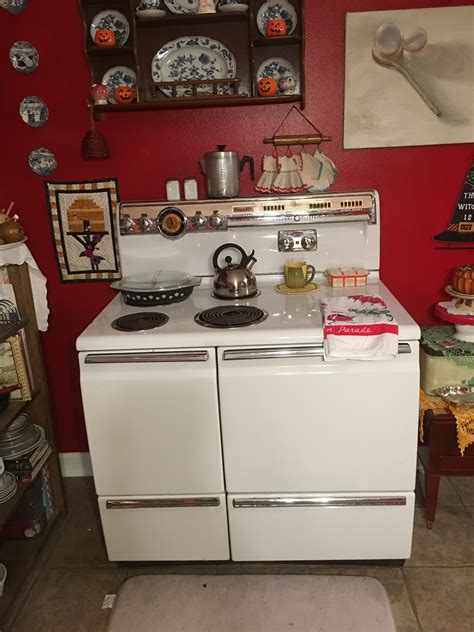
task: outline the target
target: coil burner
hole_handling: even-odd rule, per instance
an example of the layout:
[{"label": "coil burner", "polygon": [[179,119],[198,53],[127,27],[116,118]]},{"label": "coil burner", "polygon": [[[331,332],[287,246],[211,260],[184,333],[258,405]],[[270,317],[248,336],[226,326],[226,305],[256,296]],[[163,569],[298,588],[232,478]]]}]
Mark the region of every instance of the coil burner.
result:
[{"label": "coil burner", "polygon": [[261,309],[251,306],[218,306],[199,313],[195,316],[195,322],[203,326],[213,328],[231,328],[248,326],[262,322],[268,317],[268,313]]},{"label": "coil burner", "polygon": [[157,312],[138,312],[118,318],[112,322],[112,327],[117,330],[126,332],[147,330],[163,326],[169,321],[169,317],[165,314]]}]

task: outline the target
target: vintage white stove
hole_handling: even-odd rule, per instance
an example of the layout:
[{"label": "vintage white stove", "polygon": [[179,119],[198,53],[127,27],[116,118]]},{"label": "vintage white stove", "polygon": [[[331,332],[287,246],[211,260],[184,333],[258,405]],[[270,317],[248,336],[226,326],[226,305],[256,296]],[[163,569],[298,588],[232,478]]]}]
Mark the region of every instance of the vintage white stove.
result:
[{"label": "vintage white stove", "polygon": [[[119,245],[123,275],[162,269],[179,270],[205,277],[202,284],[185,302],[145,309],[166,322],[153,329],[123,332],[111,327],[116,319],[145,310],[125,305],[117,295],[78,338],[82,397],[99,507],[110,560],[331,560],[405,559],[410,556],[414,507],[419,379],[418,356],[419,328],[379,278],[380,209],[376,191],[322,195],[171,203],[161,202],[121,203],[118,216]],[[323,275],[319,275],[320,290],[310,294],[293,296],[278,294],[273,288],[280,280],[286,259],[299,257],[321,270],[343,264],[370,269],[368,288],[356,291],[382,295],[400,325],[399,353],[395,360],[379,362],[324,361],[321,297],[354,293],[354,289],[329,289]],[[235,302],[240,321],[255,312],[258,322],[249,326],[214,328],[201,326],[194,318],[205,309],[230,304],[211,297],[212,253],[225,242],[236,242],[248,252],[255,248],[257,281],[261,293],[257,298]]]}]

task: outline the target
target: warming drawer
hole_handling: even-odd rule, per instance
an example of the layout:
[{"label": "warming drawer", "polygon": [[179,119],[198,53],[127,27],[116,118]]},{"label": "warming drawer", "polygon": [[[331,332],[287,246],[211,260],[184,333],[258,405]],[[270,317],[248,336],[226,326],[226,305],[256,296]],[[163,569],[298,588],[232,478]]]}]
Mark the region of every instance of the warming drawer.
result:
[{"label": "warming drawer", "polygon": [[414,490],[417,446],[419,385],[418,343],[401,343],[398,356],[393,360],[377,362],[350,361],[324,362],[321,346],[284,348],[218,349],[219,381],[224,460],[227,491],[233,493],[307,493],[362,492]]},{"label": "warming drawer", "polygon": [[224,560],[229,559],[228,531],[225,494],[213,496],[193,497],[136,497],[132,496],[108,497],[99,497],[98,501],[108,556],[111,561],[157,561],[190,560]]},{"label": "warming drawer", "polygon": [[195,349],[193,350],[80,353],[81,390],[96,489],[98,495],[216,494],[224,492],[224,488],[216,373],[216,349]]},{"label": "warming drawer", "polygon": [[273,495],[228,495],[229,527],[232,559],[237,561],[330,560],[409,559],[411,549],[414,507],[414,493],[395,493],[391,494]]}]

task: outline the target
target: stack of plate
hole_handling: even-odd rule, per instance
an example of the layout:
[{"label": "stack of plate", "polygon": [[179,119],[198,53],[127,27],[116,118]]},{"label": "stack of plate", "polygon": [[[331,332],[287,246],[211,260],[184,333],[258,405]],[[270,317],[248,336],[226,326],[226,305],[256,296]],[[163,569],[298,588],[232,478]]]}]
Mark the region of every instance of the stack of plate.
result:
[{"label": "stack of plate", "polygon": [[9,427],[0,434],[0,456],[5,460],[15,460],[32,452],[45,440],[44,430],[40,427],[32,424],[30,416],[25,413],[21,413]]},{"label": "stack of plate", "polygon": [[17,488],[17,482],[15,476],[9,472],[5,471],[0,477],[0,504],[6,502],[12,498],[16,494]]}]

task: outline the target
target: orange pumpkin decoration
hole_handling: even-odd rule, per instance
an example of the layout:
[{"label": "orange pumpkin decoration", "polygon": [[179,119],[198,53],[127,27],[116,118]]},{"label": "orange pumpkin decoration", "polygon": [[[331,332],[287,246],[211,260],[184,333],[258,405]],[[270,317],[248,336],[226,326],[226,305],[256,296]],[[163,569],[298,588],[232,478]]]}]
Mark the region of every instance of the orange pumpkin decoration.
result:
[{"label": "orange pumpkin decoration", "polygon": [[116,88],[114,92],[114,97],[117,103],[122,104],[127,104],[132,103],[135,99],[135,91],[131,88],[125,85]]},{"label": "orange pumpkin decoration", "polygon": [[115,46],[116,42],[116,38],[114,32],[108,29],[99,29],[95,35],[95,41],[96,45],[101,46]]},{"label": "orange pumpkin decoration", "polygon": [[267,24],[267,37],[276,37],[285,36],[287,33],[287,25],[285,19],[274,19],[269,21]]},{"label": "orange pumpkin decoration", "polygon": [[258,81],[257,89],[258,95],[264,97],[268,97],[275,96],[278,90],[278,82],[272,77],[264,77]]}]

